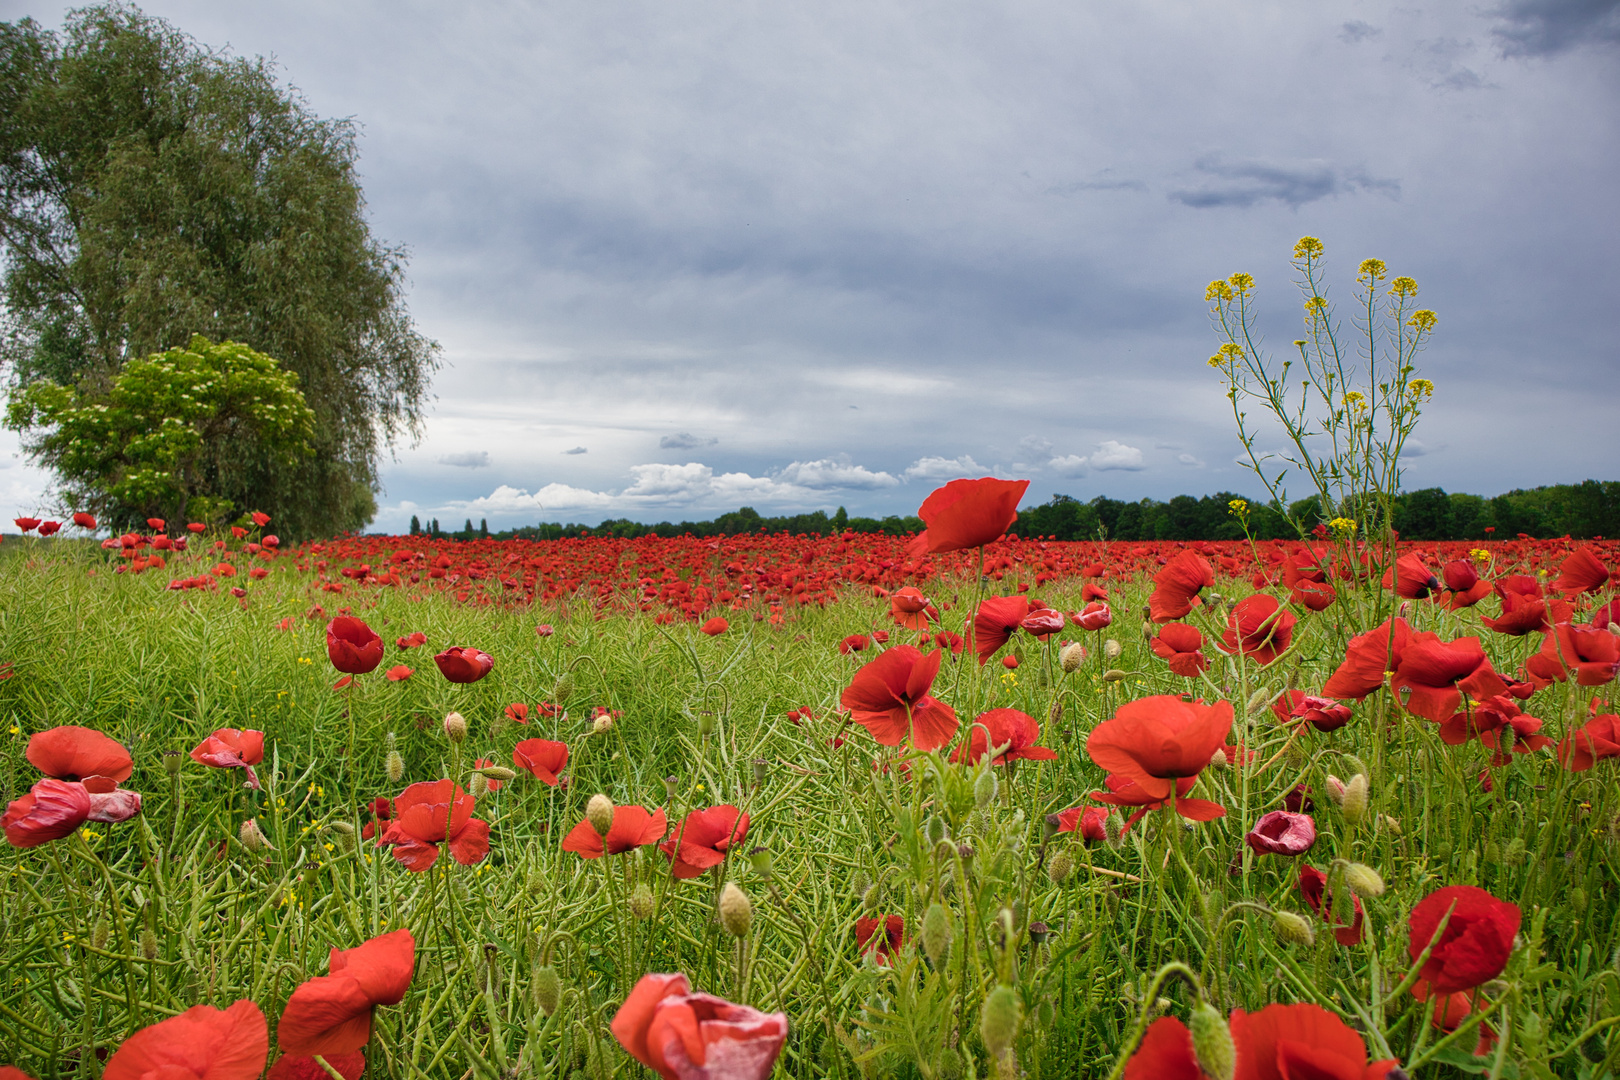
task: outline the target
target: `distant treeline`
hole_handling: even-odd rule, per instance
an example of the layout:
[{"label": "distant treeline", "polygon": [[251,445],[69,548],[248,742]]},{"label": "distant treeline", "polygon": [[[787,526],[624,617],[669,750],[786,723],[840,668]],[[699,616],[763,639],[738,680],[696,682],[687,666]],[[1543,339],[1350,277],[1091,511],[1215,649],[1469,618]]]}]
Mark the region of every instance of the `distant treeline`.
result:
[{"label": "distant treeline", "polygon": [[[1100,495],[1086,503],[1064,494],[1020,513],[1011,533],[1025,537],[1050,536],[1060,540],[1231,540],[1243,538],[1243,528],[1230,509],[1234,499],[1247,501],[1250,531],[1258,539],[1289,539],[1300,535],[1290,516],[1310,529],[1324,517],[1315,497],[1292,503],[1286,515],[1247,496],[1224,492],[1199,498],[1182,494],[1164,503],[1150,498],[1131,503]],[[1522,533],[1534,537],[1620,537],[1620,482],[1587,482],[1517,490],[1489,498],[1431,488],[1404,493],[1396,498],[1392,522],[1404,540],[1511,539]],[[424,525],[413,515],[410,531],[461,540],[484,538],[550,540],[566,537],[725,536],[763,531],[827,535],[847,531],[907,536],[924,528],[917,516],[851,517],[842,506],[831,516],[823,511],[767,518],[748,506],[709,521],[647,524],[612,518],[597,525],[545,523],[492,533],[482,520],[476,529],[469,518],[461,530],[445,531],[435,519]]]}]

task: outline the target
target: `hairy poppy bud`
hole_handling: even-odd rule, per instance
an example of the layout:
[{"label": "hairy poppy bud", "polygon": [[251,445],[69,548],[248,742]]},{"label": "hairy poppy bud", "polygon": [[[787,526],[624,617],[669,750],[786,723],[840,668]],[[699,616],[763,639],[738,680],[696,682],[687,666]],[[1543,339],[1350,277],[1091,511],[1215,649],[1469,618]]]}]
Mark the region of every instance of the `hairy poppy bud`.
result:
[{"label": "hairy poppy bud", "polygon": [[518,774],[512,769],[497,765],[489,765],[481,768],[477,771],[489,779],[504,782],[514,780]]},{"label": "hairy poppy bud", "polygon": [[1058,851],[1050,860],[1047,867],[1048,878],[1054,885],[1061,885],[1072,875],[1074,868],[1074,861],[1071,855],[1066,851]]},{"label": "hairy poppy bud", "polygon": [[1500,847],[1496,841],[1490,839],[1484,846],[1482,853],[1482,860],[1486,865],[1497,866],[1502,863],[1502,855]]},{"label": "hairy poppy bud", "polygon": [[470,794],[475,798],[482,798],[487,794],[489,789],[488,778],[480,771],[474,771],[471,776],[469,787]]},{"label": "hairy poppy bud", "polygon": [[601,792],[592,796],[586,806],[586,818],[597,833],[605,838],[612,827],[616,808],[610,798]]},{"label": "hairy poppy bud", "polygon": [[162,763],[165,770],[171,778],[178,778],[183,764],[181,751],[169,750],[162,753]]},{"label": "hairy poppy bud", "polygon": [[936,846],[946,840],[948,832],[947,825],[942,816],[936,814],[930,816],[925,824],[925,836],[930,844]]},{"label": "hairy poppy bud", "polygon": [[142,957],[149,961],[154,960],[158,957],[159,949],[156,933],[149,927],[144,927],[139,936],[139,947]]},{"label": "hairy poppy bud", "polygon": [[941,970],[945,964],[953,934],[950,917],[943,905],[936,901],[929,906],[922,921],[921,930],[921,939],[924,951],[935,970]]},{"label": "hairy poppy bud", "polygon": [[552,697],[559,704],[565,703],[572,694],[574,687],[574,679],[571,671],[566,671],[555,680]]},{"label": "hairy poppy bud", "polygon": [[1128,677],[1128,673],[1120,669],[1114,668],[1110,668],[1103,673],[1103,681],[1107,683],[1118,683],[1123,681]]},{"label": "hairy poppy bud", "polygon": [[645,920],[653,914],[655,906],[655,899],[651,888],[644,882],[637,885],[630,896],[629,905],[632,915],[639,920]]},{"label": "hairy poppy bud", "polygon": [[612,730],[614,722],[611,712],[604,712],[593,718],[591,734],[596,735],[604,734]]},{"label": "hairy poppy bud", "polygon": [[340,847],[346,852],[354,852],[356,843],[354,826],[348,822],[331,822],[327,827],[328,831],[335,837]]},{"label": "hairy poppy bud", "polygon": [[1195,1057],[1201,1070],[1213,1080],[1233,1080],[1237,1057],[1235,1044],[1227,1022],[1215,1008],[1206,1001],[1200,1001],[1191,1014],[1188,1026],[1191,1033]]},{"label": "hairy poppy bud", "polygon": [[751,903],[745,892],[734,883],[728,882],[721,894],[719,905],[719,916],[722,926],[726,932],[739,939],[747,936],[751,928],[753,915]]},{"label": "hairy poppy bud", "polygon": [[1104,834],[1105,842],[1111,845],[1116,845],[1121,841],[1125,828],[1124,818],[1116,812],[1111,812],[1105,820],[1104,825]]},{"label": "hairy poppy bud", "polygon": [[1055,726],[1062,721],[1064,714],[1064,708],[1061,701],[1054,701],[1049,709],[1048,720],[1049,726]]},{"label": "hairy poppy bud", "polygon": [[1229,761],[1223,748],[1217,748],[1212,755],[1209,764],[1211,767],[1223,769],[1229,767]]},{"label": "hairy poppy bud", "polygon": [[862,908],[867,911],[875,911],[883,899],[880,885],[873,884],[868,886],[862,891],[861,898]]},{"label": "hairy poppy bud", "polygon": [[1105,659],[1111,660],[1116,659],[1122,654],[1123,648],[1121,644],[1115,639],[1110,638],[1105,641],[1103,647],[1103,655]]},{"label": "hairy poppy bud", "polygon": [[107,920],[104,916],[97,920],[92,929],[91,938],[91,945],[98,950],[102,950],[106,948],[110,932],[110,927]]},{"label": "hairy poppy bud", "polygon": [[1224,896],[1220,889],[1216,888],[1204,897],[1203,908],[1203,916],[1206,929],[1213,940],[1218,934],[1225,915],[1226,906]]},{"label": "hairy poppy bud", "polygon": [[255,819],[249,818],[242,823],[239,830],[239,839],[243,847],[250,852],[256,854],[272,849],[272,846],[259,827]]},{"label": "hairy poppy bud", "polygon": [[1246,713],[1251,715],[1266,706],[1271,696],[1271,690],[1265,686],[1255,690],[1250,696],[1246,704]]},{"label": "hairy poppy bud", "polygon": [[1344,882],[1350,890],[1365,899],[1381,896],[1385,890],[1385,883],[1376,870],[1364,864],[1352,862],[1347,864],[1344,869]]},{"label": "hairy poppy bud", "polygon": [[1365,773],[1358,773],[1345,784],[1343,797],[1340,802],[1340,808],[1346,822],[1353,827],[1358,826],[1366,816],[1368,801],[1368,782]]},{"label": "hairy poppy bud", "polygon": [[399,784],[403,779],[405,771],[405,763],[403,758],[397,750],[391,749],[387,752],[385,765],[387,778],[393,784]]},{"label": "hairy poppy bud", "polygon": [[1015,989],[1005,985],[998,985],[986,996],[981,1010],[980,1027],[981,1039],[990,1057],[999,1058],[1011,1048],[1016,1038],[1022,1017],[1021,1003]]},{"label": "hairy poppy bud", "polygon": [[997,792],[997,779],[992,768],[984,768],[975,781],[974,788],[974,800],[977,807],[982,809],[988,805],[995,799]]},{"label": "hairy poppy bud", "polygon": [[461,744],[467,737],[468,726],[466,720],[457,712],[452,711],[445,716],[443,723],[443,730],[452,743]]},{"label": "hairy poppy bud", "polygon": [[562,987],[560,979],[554,967],[548,964],[535,969],[531,981],[532,991],[536,1004],[547,1017],[554,1015],[561,1002]]},{"label": "hairy poppy bud", "polygon": [[1062,670],[1066,673],[1073,673],[1081,667],[1086,657],[1086,649],[1079,643],[1073,643],[1060,650],[1059,657]]},{"label": "hairy poppy bud", "polygon": [[1287,944],[1310,945],[1314,944],[1314,933],[1309,922],[1295,913],[1283,910],[1272,911],[1275,932],[1279,940]]}]

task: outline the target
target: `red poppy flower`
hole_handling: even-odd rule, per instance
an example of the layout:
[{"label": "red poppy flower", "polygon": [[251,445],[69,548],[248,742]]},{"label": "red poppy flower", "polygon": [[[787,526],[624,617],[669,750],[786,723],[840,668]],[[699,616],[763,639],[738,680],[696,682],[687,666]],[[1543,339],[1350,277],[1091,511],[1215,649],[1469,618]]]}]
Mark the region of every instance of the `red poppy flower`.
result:
[{"label": "red poppy flower", "polygon": [[1570,771],[1587,771],[1598,760],[1620,756],[1620,715],[1610,714],[1596,715],[1568,738],[1560,742],[1557,753],[1559,761]]},{"label": "red poppy flower", "polygon": [[529,716],[529,706],[525,703],[518,702],[507,705],[503,713],[508,720],[521,725],[527,725]]},{"label": "red poppy flower", "polygon": [[1280,723],[1287,724],[1302,721],[1321,731],[1333,731],[1346,725],[1352,717],[1352,709],[1333,699],[1312,695],[1296,690],[1285,690],[1272,704],[1272,710]]},{"label": "red poppy flower", "polygon": [[1170,623],[1161,628],[1159,634],[1150,640],[1149,645],[1155,654],[1167,660],[1171,671],[1180,676],[1194,678],[1208,667],[1208,659],[1201,651],[1203,636],[1195,627],[1180,623]]},{"label": "red poppy flower", "polygon": [[1039,601],[1032,601],[1029,612],[1019,624],[1022,629],[1044,642],[1064,628],[1065,622],[1064,615],[1057,610],[1040,606]]},{"label": "red poppy flower", "polygon": [[552,636],[554,632],[554,628],[549,624],[540,624],[535,627],[535,631],[537,635],[543,638]]},{"label": "red poppy flower", "polygon": [[1620,670],[1620,638],[1608,630],[1562,622],[1554,626],[1545,638],[1541,650],[1526,660],[1525,672],[1540,687],[1555,681],[1564,681],[1571,672],[1575,673],[1577,685],[1596,686],[1613,681]]},{"label": "red poppy flower", "polygon": [[269,1048],[268,1024],[257,1003],[244,999],[222,1010],[202,1004],[131,1034],[107,1062],[103,1080],[255,1080],[263,1071]]},{"label": "red poppy flower", "polygon": [[38,534],[42,537],[50,536],[55,534],[60,531],[62,523],[48,520],[40,523],[37,528]]},{"label": "red poppy flower", "polygon": [[1106,821],[1109,813],[1100,807],[1086,807],[1078,806],[1058,812],[1059,823],[1058,832],[1076,832],[1086,843],[1094,843],[1106,839]]},{"label": "red poppy flower", "polygon": [[1058,755],[1050,749],[1035,745],[1040,735],[1038,722],[1026,713],[1010,708],[999,708],[985,712],[975,719],[967,746],[959,745],[950,757],[953,762],[961,762],[964,758],[975,765],[982,760],[991,748],[1008,747],[1006,751],[994,759],[992,764],[1004,765],[1011,761],[1022,759],[1039,760],[1054,760]]},{"label": "red poppy flower", "polygon": [[434,657],[435,662],[441,672],[449,681],[462,684],[470,684],[478,681],[490,673],[494,662],[490,655],[474,647],[452,647]]},{"label": "red poppy flower", "polygon": [[951,741],[960,723],[951,708],[928,695],[940,666],[942,653],[936,650],[925,656],[910,646],[898,646],[888,650],[860,668],[840,697],[840,703],[851,712],[852,719],[866,728],[880,745],[897,746],[909,739],[917,750],[927,751],[936,749]]},{"label": "red poppy flower", "polygon": [[262,762],[264,755],[264,733],[259,731],[222,728],[217,730],[191,751],[190,756],[200,764],[218,768],[239,767],[245,769],[250,789],[259,790],[260,785],[252,766]]},{"label": "red poppy flower", "polygon": [[1024,596],[991,597],[982,603],[973,620],[973,641],[981,666],[1006,643],[1030,613],[1030,601]]},{"label": "red poppy flower", "polygon": [[[1421,980],[1412,986],[1411,993],[1417,1001],[1435,1000],[1430,1017],[1431,1026],[1448,1033],[1456,1030],[1474,1010],[1477,991],[1464,991],[1451,994],[1431,995],[1426,985]],[[1488,1022],[1481,1022],[1478,1027],[1479,1035],[1472,1052],[1473,1057],[1481,1057],[1491,1052],[1497,1044],[1495,1031]]]},{"label": "red poppy flower", "polygon": [[1499,766],[1506,764],[1511,755],[1501,742],[1504,732],[1510,733],[1511,753],[1529,753],[1552,745],[1551,738],[1538,734],[1544,723],[1539,719],[1522,714],[1515,700],[1504,693],[1473,704],[1471,708],[1454,714],[1441,724],[1440,733],[1442,740],[1449,745],[1461,745],[1477,737],[1483,745],[1495,751],[1492,764]]},{"label": "red poppy flower", "polygon": [[637,847],[656,843],[664,837],[667,831],[667,819],[662,808],[650,812],[641,806],[622,805],[615,807],[612,825],[605,840],[596,830],[588,819],[583,820],[571,830],[562,843],[562,850],[574,852],[586,859],[596,859],[605,854],[614,855],[623,853]]},{"label": "red poppy flower", "polygon": [[32,848],[70,835],[88,819],[91,807],[91,796],[82,783],[47,778],[36,782],[28,793],[11,802],[0,821],[8,843],[17,848]]},{"label": "red poppy flower", "polygon": [[[309,1055],[287,1055],[283,1054],[271,1068],[265,1080],[329,1080],[330,1074]],[[352,1053],[327,1055],[322,1058],[346,1080],[360,1080],[365,1068],[365,1060],[363,1052],[357,1051]]]},{"label": "red poppy flower", "polygon": [[1442,576],[1446,588],[1451,594],[1447,604],[1449,610],[1459,610],[1475,605],[1492,591],[1491,583],[1480,579],[1475,565],[1471,560],[1460,559],[1447,562],[1442,568]]},{"label": "red poppy flower", "polygon": [[[1172,802],[1168,797],[1157,797],[1145,790],[1131,778],[1112,772],[1103,780],[1107,791],[1093,791],[1088,796],[1096,802],[1123,808],[1135,808],[1136,812],[1127,819],[1125,825],[1127,829],[1149,812],[1170,806]],[[1226,815],[1225,809],[1213,801],[1186,797],[1196,784],[1196,777],[1185,777],[1175,780],[1174,808],[1180,816],[1193,821],[1211,821]]]},{"label": "red poppy flower", "polygon": [[514,747],[513,758],[516,767],[529,772],[538,779],[550,786],[557,787],[560,774],[567,764],[569,753],[567,743],[536,738],[521,741]]},{"label": "red poppy flower", "polygon": [[414,673],[415,670],[405,665],[396,665],[387,670],[384,677],[391,682],[401,682],[410,678]]},{"label": "red poppy flower", "polygon": [[1140,1043],[1127,1063],[1122,1080],[1208,1080],[1198,1064],[1190,1031],[1184,1022],[1174,1016],[1163,1016],[1149,1025]]},{"label": "red poppy flower", "polygon": [[421,646],[426,643],[426,634],[419,631],[396,638],[396,647],[402,651]]},{"label": "red poppy flower", "polygon": [[1272,853],[1291,857],[1302,854],[1313,846],[1316,839],[1316,830],[1313,819],[1307,815],[1283,810],[1276,810],[1262,815],[1255,825],[1245,836],[1245,841],[1256,853]]},{"label": "red poppy flower", "polygon": [[0,1066],[0,1080],[36,1080],[32,1076],[13,1066]]},{"label": "red poppy flower", "polygon": [[927,631],[929,627],[928,600],[920,590],[912,586],[905,586],[891,595],[891,615],[896,625],[912,630]]},{"label": "red poppy flower", "polygon": [[19,517],[14,519],[14,523],[22,532],[26,533],[35,530],[41,523],[41,519],[30,517]]},{"label": "red poppy flower", "polygon": [[1561,564],[1559,576],[1552,587],[1570,596],[1581,593],[1598,591],[1609,580],[1610,572],[1588,547],[1581,547],[1572,552]]},{"label": "red poppy flower", "polygon": [[918,515],[927,527],[908,544],[907,553],[916,559],[928,554],[980,547],[999,539],[1016,521],[1018,505],[1030,482],[1026,480],[1008,481],[986,478],[954,480],[931,493],[919,509]]},{"label": "red poppy flower", "polygon": [[954,655],[959,655],[964,651],[965,642],[963,636],[947,631],[940,631],[933,635],[934,644],[941,649],[949,648]]},{"label": "red poppy flower", "polygon": [[[1228,1028],[1236,1050],[1236,1080],[1384,1080],[1398,1064],[1392,1059],[1369,1063],[1363,1037],[1330,1012],[1314,1004],[1272,1004],[1250,1015],[1237,1008],[1229,1017]],[[1179,1018],[1166,1016],[1153,1022],[1126,1066],[1123,1080],[1206,1080],[1194,1052],[1191,1032]]]},{"label": "red poppy flower", "polygon": [[422,872],[431,867],[439,856],[439,844],[448,839],[450,852],[457,862],[467,866],[481,861],[489,852],[489,822],[472,817],[476,799],[449,779],[412,784],[394,800],[394,818],[382,839],[382,843],[393,845],[393,857],[412,872]]},{"label": "red poppy flower", "polygon": [[1173,695],[1155,695],[1121,705],[1114,717],[1096,726],[1088,737],[1087,752],[1095,763],[1107,771],[1131,779],[1156,800],[1170,797],[1174,779],[1197,776],[1223,744],[1234,720],[1232,703],[1185,702]]},{"label": "red poppy flower", "polygon": [[788,1034],[785,1013],[766,1014],[709,994],[692,994],[685,976],[680,974],[649,974],[641,978],[609,1025],[616,1038],[630,1055],[668,1080],[767,1080]]},{"label": "red poppy flower", "polygon": [[903,917],[895,914],[884,917],[864,917],[857,919],[855,930],[858,951],[872,953],[875,961],[880,966],[889,966],[890,959],[903,947],[905,926]]},{"label": "red poppy flower", "polygon": [[1107,589],[1100,585],[1092,582],[1087,582],[1082,586],[1081,595],[1081,602],[1086,605],[1095,600],[1107,601],[1109,597]]},{"label": "red poppy flower", "polygon": [[72,520],[75,525],[81,528],[89,530],[93,530],[97,528],[97,521],[95,517],[89,513],[85,512],[77,512],[72,515]]},{"label": "red poppy flower", "polygon": [[329,659],[336,669],[351,675],[365,674],[374,670],[383,658],[384,646],[380,637],[363,620],[350,616],[339,616],[328,623],[326,636]]},{"label": "red poppy flower", "polygon": [[90,810],[86,820],[107,823],[119,823],[129,820],[140,813],[142,808],[142,797],[139,793],[119,788],[116,782],[106,777],[95,776],[86,778],[82,783],[89,795]]},{"label": "red poppy flower", "polygon": [[852,652],[864,651],[870,643],[868,637],[857,634],[847,636],[839,642],[838,647],[840,654],[847,655]]},{"label": "red poppy flower", "polygon": [[1202,588],[1214,585],[1214,572],[1208,561],[1193,550],[1184,550],[1168,562],[1154,577],[1155,587],[1149,598],[1150,617],[1153,622],[1165,623],[1184,617],[1189,613]]},{"label": "red poppy flower", "polygon": [[743,846],[748,831],[749,816],[730,804],[690,812],[671,838],[659,846],[672,864],[672,875],[678,880],[699,877],[704,871],[722,864],[728,852]]},{"label": "red poppy flower", "polygon": [[706,635],[715,636],[725,633],[729,626],[728,621],[722,617],[716,616],[706,621],[699,630]]},{"label": "red poppy flower", "polygon": [[1493,587],[1502,602],[1501,614],[1495,618],[1484,616],[1481,620],[1482,624],[1496,632],[1511,636],[1522,636],[1532,632],[1548,630],[1555,621],[1570,621],[1572,610],[1566,601],[1545,598],[1536,579],[1527,575],[1512,575],[1497,579]]},{"label": "red poppy flower", "polygon": [[1473,988],[1494,979],[1504,970],[1521,923],[1521,911],[1516,905],[1497,899],[1485,890],[1470,886],[1448,886],[1431,893],[1412,910],[1409,920],[1409,954],[1414,962],[1428,946],[1442,918],[1451,910],[1450,920],[1420,973],[1432,993],[1448,994]]},{"label": "red poppy flower", "polygon": [[1443,643],[1433,632],[1413,633],[1405,644],[1391,682],[1392,690],[1408,689],[1410,693],[1404,704],[1407,711],[1438,723],[1445,721],[1459,707],[1464,693],[1477,700],[1506,692],[1507,686],[1492,668],[1482,649],[1478,638],[1466,637]]},{"label": "red poppy flower", "polygon": [[1393,588],[1400,597],[1408,599],[1423,599],[1440,588],[1440,581],[1416,553],[1399,556],[1393,568],[1385,573],[1382,584],[1387,589]]},{"label": "red poppy flower", "polygon": [[187,523],[187,529],[194,534],[199,534],[206,531],[207,525],[203,523]]},{"label": "red poppy flower", "polygon": [[1313,867],[1307,865],[1302,867],[1298,886],[1301,896],[1316,915],[1328,923],[1336,940],[1342,945],[1353,946],[1359,943],[1364,935],[1362,906],[1359,898],[1352,893],[1353,915],[1351,924],[1347,926],[1342,924],[1335,912],[1331,896],[1327,893],[1327,876]]},{"label": "red poppy flower", "polygon": [[1094,601],[1087,604],[1081,612],[1071,614],[1070,619],[1074,624],[1082,629],[1090,631],[1099,631],[1110,625],[1112,620],[1110,607],[1106,602]]},{"label": "red poppy flower", "polygon": [[46,775],[57,779],[80,780],[90,776],[104,776],[121,783],[133,774],[133,761],[128,751],[117,741],[99,732],[81,726],[63,725],[40,732],[31,737],[26,752],[27,760]]},{"label": "red poppy flower", "polygon": [[398,1004],[404,997],[411,981],[415,959],[414,938],[406,928],[371,939],[356,948],[330,951],[329,974],[307,980],[293,991],[277,1026],[277,1041],[284,1052],[303,1055],[347,1054],[362,1049],[370,1038],[373,1010],[376,1006]]},{"label": "red poppy flower", "polygon": [[1241,651],[1242,655],[1251,657],[1262,666],[1270,664],[1288,648],[1297,616],[1280,605],[1276,598],[1266,594],[1254,594],[1240,601],[1233,608],[1228,619],[1228,627],[1222,637],[1222,651],[1228,654]]},{"label": "red poppy flower", "polygon": [[1353,637],[1347,646],[1345,659],[1323,687],[1322,696],[1332,698],[1351,698],[1360,701],[1383,686],[1387,673],[1398,667],[1410,630],[1404,619],[1394,618],[1367,632]]},{"label": "red poppy flower", "polygon": [[271,520],[270,516],[258,511],[253,511],[250,515],[252,521],[257,527],[262,528],[268,524]]},{"label": "red poppy flower", "polygon": [[165,528],[166,523],[165,519],[156,517],[146,519],[146,523],[150,528],[156,532],[162,532]]},{"label": "red poppy flower", "polygon": [[375,834],[379,846],[382,842],[382,837],[392,816],[392,800],[386,797],[378,797],[370,804],[373,820],[365,823],[361,832],[362,839],[371,839]]}]

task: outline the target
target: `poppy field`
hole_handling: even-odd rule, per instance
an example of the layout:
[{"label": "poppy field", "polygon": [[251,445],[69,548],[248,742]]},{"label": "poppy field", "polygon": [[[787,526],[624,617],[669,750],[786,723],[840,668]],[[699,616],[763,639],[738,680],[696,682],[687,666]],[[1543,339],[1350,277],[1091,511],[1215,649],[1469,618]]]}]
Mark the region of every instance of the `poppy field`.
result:
[{"label": "poppy field", "polygon": [[228,529],[153,521],[136,534],[22,517],[0,548],[0,791],[6,803],[0,893],[0,1078],[473,1078],[1056,1077],[1163,1078],[1602,1077],[1620,1070],[1620,855],[1619,543],[1601,538],[1385,545],[1329,522],[1301,541],[1076,543],[1004,537],[1025,483],[954,480],[922,505],[923,534],[493,541],[365,536],[283,545],[264,515]]}]

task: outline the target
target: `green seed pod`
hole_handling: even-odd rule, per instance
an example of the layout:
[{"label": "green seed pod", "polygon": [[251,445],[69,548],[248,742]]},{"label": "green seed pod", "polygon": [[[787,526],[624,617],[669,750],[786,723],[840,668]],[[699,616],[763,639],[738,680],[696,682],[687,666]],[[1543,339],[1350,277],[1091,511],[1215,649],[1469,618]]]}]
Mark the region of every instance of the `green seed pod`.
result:
[{"label": "green seed pod", "polygon": [[1364,899],[1380,897],[1385,890],[1385,883],[1375,869],[1360,863],[1349,863],[1344,870],[1344,881],[1350,890]]},{"label": "green seed pod", "polygon": [[981,1010],[980,1033],[984,1045],[990,1057],[999,1058],[1011,1048],[1017,1036],[1022,1017],[1022,1006],[1015,989],[1005,985],[998,985],[986,996]]},{"label": "green seed pod", "polygon": [[755,784],[759,785],[764,783],[768,777],[769,767],[769,762],[763,758],[754,758],[751,763],[752,771]]},{"label": "green seed pod", "polygon": [[565,703],[572,694],[574,689],[574,679],[571,671],[566,671],[555,681],[552,695],[555,702],[559,704]]},{"label": "green seed pod", "polygon": [[747,936],[751,928],[753,914],[751,903],[746,894],[734,883],[728,882],[722,892],[719,903],[719,916],[722,926],[726,932],[739,939]]},{"label": "green seed pod", "polygon": [[169,750],[163,752],[161,759],[165,770],[171,778],[178,778],[183,765],[182,755],[179,751]]},{"label": "green seed pod", "polygon": [[629,907],[634,917],[639,920],[645,920],[653,914],[655,906],[655,899],[651,888],[644,882],[637,885],[629,898]]},{"label": "green seed pod", "polygon": [[142,957],[149,961],[157,959],[159,951],[158,941],[154,931],[150,927],[146,927],[141,930],[139,937],[139,947]]},{"label": "green seed pod", "polygon": [[1061,885],[1070,878],[1074,870],[1074,860],[1067,850],[1060,850],[1054,854],[1048,862],[1047,871],[1049,880],[1055,885]]},{"label": "green seed pod", "polygon": [[106,949],[110,933],[110,927],[106,918],[102,917],[97,920],[92,929],[91,938],[91,944],[95,949],[102,950]]},{"label": "green seed pod", "polygon": [[988,805],[996,798],[998,781],[992,768],[984,768],[974,783],[974,798],[976,806],[981,809]]},{"label": "green seed pod", "polygon": [[531,982],[535,1003],[547,1017],[554,1015],[561,1002],[562,988],[560,979],[554,967],[545,965],[534,970]]},{"label": "green seed pod", "polygon": [[1233,1080],[1237,1057],[1235,1044],[1227,1022],[1215,1008],[1206,1001],[1200,1001],[1191,1014],[1189,1024],[1195,1056],[1202,1071],[1213,1080]]},{"label": "green seed pod", "polygon": [[1292,912],[1281,910],[1272,911],[1275,932],[1279,940],[1287,944],[1292,944],[1309,946],[1314,944],[1314,934],[1311,924],[1304,918]]},{"label": "green seed pod", "polygon": [[936,901],[929,906],[923,918],[921,929],[921,939],[924,951],[936,970],[943,969],[953,937],[953,930],[950,917],[944,906]]}]

